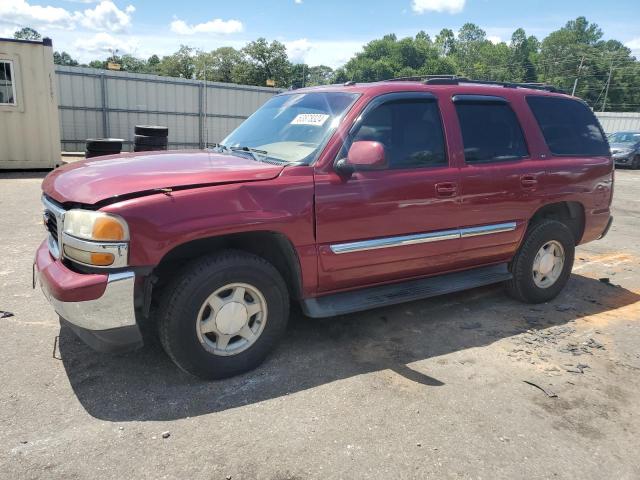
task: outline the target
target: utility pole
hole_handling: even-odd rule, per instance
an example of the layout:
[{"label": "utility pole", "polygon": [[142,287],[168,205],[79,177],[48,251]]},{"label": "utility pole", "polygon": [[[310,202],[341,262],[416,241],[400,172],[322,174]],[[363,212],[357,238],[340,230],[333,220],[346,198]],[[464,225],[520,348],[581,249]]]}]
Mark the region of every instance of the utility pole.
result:
[{"label": "utility pole", "polygon": [[577,70],[577,74],[575,79],[572,92],[572,96],[575,96],[575,94],[578,82],[578,78],[582,69],[585,56],[583,55],[581,59],[580,63]]},{"label": "utility pole", "polygon": [[613,57],[610,62],[610,67],[607,81],[606,88],[601,111],[604,112],[605,110],[608,93],[611,79],[613,62]]}]

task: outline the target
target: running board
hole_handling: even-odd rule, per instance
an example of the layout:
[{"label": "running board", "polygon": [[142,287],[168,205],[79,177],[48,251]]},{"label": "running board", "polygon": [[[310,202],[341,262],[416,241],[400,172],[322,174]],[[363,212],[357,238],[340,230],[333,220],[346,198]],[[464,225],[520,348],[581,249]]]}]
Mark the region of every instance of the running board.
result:
[{"label": "running board", "polygon": [[512,278],[506,263],[497,265],[399,283],[334,294],[313,298],[303,299],[302,306],[304,313],[308,316],[314,318],[321,318],[362,311],[441,295],[506,281]]}]

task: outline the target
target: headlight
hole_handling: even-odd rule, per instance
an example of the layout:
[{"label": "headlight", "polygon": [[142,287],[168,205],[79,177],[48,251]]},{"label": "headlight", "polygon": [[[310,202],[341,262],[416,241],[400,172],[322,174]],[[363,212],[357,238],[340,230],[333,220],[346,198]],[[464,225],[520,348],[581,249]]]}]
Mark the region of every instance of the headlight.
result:
[{"label": "headlight", "polygon": [[77,209],[64,212],[62,243],[62,250],[65,257],[81,264],[92,266],[118,268],[127,266],[129,231],[126,221],[118,216],[101,212]]},{"label": "headlight", "polygon": [[64,215],[64,224],[63,231],[68,234],[78,238],[96,241],[129,241],[129,233],[127,224],[123,219],[117,216],[100,212],[76,209],[68,211]]}]

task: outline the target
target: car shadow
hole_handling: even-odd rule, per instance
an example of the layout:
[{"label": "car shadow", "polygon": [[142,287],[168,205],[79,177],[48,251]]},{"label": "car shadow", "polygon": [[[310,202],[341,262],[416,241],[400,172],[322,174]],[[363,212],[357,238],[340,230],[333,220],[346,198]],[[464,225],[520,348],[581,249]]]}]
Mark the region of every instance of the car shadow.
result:
[{"label": "car shadow", "polygon": [[25,170],[7,169],[0,171],[0,179],[44,179],[53,169],[39,169]]},{"label": "car shadow", "polygon": [[444,382],[410,367],[413,362],[485,345],[534,329],[543,329],[639,302],[640,296],[626,289],[574,274],[564,292],[553,302],[535,306],[518,303],[505,296],[499,285],[360,313],[320,320],[310,319],[294,311],[284,341],[262,366],[241,376],[214,382],[204,382],[183,373],[172,363],[156,343],[134,352],[121,355],[99,354],[87,347],[67,328],[61,327],[59,342],[60,355],[75,394],[88,413],[97,418],[112,421],[172,420],[220,411],[279,397],[357,375],[388,369],[427,388],[436,388]]}]

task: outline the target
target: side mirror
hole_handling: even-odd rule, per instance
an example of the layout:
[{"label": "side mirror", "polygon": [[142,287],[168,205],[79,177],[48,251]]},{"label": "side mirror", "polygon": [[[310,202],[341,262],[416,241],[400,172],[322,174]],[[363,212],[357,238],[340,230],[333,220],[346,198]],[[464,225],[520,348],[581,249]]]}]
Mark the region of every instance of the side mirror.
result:
[{"label": "side mirror", "polygon": [[346,159],[342,159],[337,162],[336,168],[339,172],[349,174],[357,170],[380,170],[388,167],[384,147],[381,143],[374,141],[356,141],[351,145]]}]

